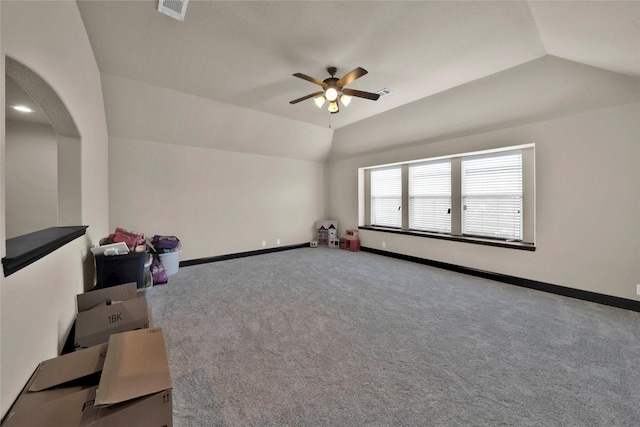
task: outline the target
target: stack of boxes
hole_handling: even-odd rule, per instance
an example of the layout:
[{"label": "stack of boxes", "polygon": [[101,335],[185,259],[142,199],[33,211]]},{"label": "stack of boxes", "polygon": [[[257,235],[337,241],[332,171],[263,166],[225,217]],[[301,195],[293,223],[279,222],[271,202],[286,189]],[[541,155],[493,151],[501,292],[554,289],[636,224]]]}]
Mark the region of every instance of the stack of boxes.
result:
[{"label": "stack of boxes", "polygon": [[40,363],[2,422],[2,427],[117,425],[133,425],[145,427],[172,426],[172,386],[164,338],[162,328],[153,328],[151,312],[145,297],[137,297],[137,283],[130,283],[77,295],[78,310],[74,340],[76,351]]}]

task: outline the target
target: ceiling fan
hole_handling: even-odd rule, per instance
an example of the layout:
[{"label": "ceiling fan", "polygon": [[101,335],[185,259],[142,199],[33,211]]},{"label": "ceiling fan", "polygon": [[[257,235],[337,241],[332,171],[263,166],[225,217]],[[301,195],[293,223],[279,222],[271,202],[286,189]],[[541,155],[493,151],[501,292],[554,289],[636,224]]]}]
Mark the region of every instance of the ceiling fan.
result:
[{"label": "ceiling fan", "polygon": [[316,105],[321,108],[325,101],[329,101],[329,106],[328,111],[333,114],[339,112],[338,97],[346,108],[353,96],[373,100],[378,100],[380,95],[376,93],[365,92],[344,87],[368,73],[365,69],[358,67],[339,79],[334,77],[337,71],[337,67],[328,67],[327,70],[331,77],[321,81],[301,73],[295,73],[293,76],[309,81],[322,87],[323,90],[302,97],[291,101],[290,104],[295,104],[310,98],[315,98]]}]

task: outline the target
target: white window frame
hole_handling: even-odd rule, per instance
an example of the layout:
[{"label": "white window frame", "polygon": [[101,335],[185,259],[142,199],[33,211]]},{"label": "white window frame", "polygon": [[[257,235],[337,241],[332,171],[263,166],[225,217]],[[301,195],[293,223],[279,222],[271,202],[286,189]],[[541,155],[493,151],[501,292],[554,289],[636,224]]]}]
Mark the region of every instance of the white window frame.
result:
[{"label": "white window frame", "polygon": [[[496,246],[512,247],[530,250],[535,250],[535,211],[535,144],[524,144],[509,147],[414,160],[390,164],[359,168],[359,218],[359,226],[363,228],[427,237],[445,238],[457,241],[488,244]],[[504,238],[497,236],[468,236],[463,233],[462,172],[462,163],[463,159],[476,156],[483,156],[502,155],[506,152],[520,150],[522,154],[522,228],[521,239]],[[410,198],[409,193],[409,168],[412,164],[442,161],[451,161],[451,231],[447,233],[411,229],[409,215]],[[372,225],[370,211],[371,207],[370,176],[372,170],[399,166],[403,170],[402,187],[402,226],[398,229],[394,229]]]}]

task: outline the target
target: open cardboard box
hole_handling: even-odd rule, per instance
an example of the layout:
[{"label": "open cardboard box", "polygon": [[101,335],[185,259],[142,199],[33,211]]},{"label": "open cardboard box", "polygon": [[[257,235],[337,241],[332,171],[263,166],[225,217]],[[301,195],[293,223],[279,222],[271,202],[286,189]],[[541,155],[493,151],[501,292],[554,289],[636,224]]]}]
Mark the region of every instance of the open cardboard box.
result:
[{"label": "open cardboard box", "polygon": [[75,347],[85,348],[108,342],[110,334],[150,327],[150,310],[147,305],[147,301],[144,296],[138,297],[136,283],[128,283],[122,285],[91,291],[77,295],[77,301],[78,311],[75,328]]},{"label": "open cardboard box", "polygon": [[130,426],[151,427],[172,426],[172,387],[163,333],[161,327],[112,334],[108,343],[81,350],[42,362],[37,368],[21,394],[8,413],[2,425],[9,427],[18,426],[22,427],[41,426],[59,427],[92,426]]}]

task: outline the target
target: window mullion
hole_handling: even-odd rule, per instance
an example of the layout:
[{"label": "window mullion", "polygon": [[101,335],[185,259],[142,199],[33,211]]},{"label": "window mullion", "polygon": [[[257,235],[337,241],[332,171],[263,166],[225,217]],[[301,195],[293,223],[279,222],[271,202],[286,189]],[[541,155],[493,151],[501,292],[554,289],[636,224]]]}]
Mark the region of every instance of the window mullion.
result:
[{"label": "window mullion", "polygon": [[522,172],[523,186],[523,241],[528,242],[535,242],[535,184],[535,150],[532,148],[522,150],[522,160],[523,174]]},{"label": "window mullion", "polygon": [[369,225],[372,223],[371,218],[371,170],[367,168],[364,172],[364,224]]},{"label": "window mullion", "polygon": [[461,166],[461,161],[460,157],[455,157],[451,159],[451,201],[452,199],[451,208],[451,235],[462,235],[462,189]]},{"label": "window mullion", "polygon": [[409,168],[407,164],[403,164],[402,167],[402,224],[401,229],[409,229],[409,181],[408,174]]}]

